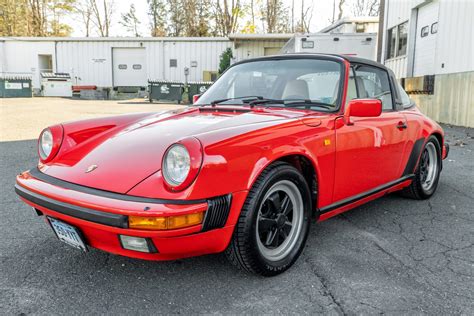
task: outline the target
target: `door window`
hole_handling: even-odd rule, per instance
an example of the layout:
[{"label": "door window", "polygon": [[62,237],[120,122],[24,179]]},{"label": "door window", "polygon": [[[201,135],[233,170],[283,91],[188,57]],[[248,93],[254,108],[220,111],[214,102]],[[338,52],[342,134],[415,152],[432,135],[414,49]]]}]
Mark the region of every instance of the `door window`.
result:
[{"label": "door window", "polygon": [[388,74],[385,70],[378,68],[364,65],[360,65],[355,67],[355,84],[357,88],[358,98],[367,98],[380,99],[382,102],[382,109],[385,111],[393,110],[393,106],[392,97],[389,78]]}]

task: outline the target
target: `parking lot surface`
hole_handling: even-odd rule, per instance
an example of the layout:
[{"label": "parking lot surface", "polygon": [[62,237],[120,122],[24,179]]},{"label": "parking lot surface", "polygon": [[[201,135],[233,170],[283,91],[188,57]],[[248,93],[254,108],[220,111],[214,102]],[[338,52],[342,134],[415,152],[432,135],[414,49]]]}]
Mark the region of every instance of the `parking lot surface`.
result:
[{"label": "parking lot surface", "polygon": [[131,112],[152,112],[162,110],[177,108],[182,107],[176,104],[150,103],[146,100],[142,99],[124,100],[87,100],[64,98],[42,97],[35,98],[0,98],[0,141],[9,141],[31,139],[38,137],[43,128],[61,122],[99,117],[104,116],[118,115]]},{"label": "parking lot surface", "polygon": [[108,254],[94,249],[85,254],[58,241],[47,224],[16,196],[13,189],[16,174],[36,165],[36,140],[32,139],[0,142],[0,201],[2,218],[0,224],[0,310],[6,314],[157,314],[172,313],[193,314],[197,313],[226,314],[246,313],[253,314],[381,314],[472,314],[474,298],[474,129],[444,126],[451,149],[449,159],[445,161],[437,193],[430,200],[416,201],[390,195],[313,226],[303,255],[289,271],[277,277],[263,278],[240,272],[227,263],[223,255],[212,255],[170,262],[154,262],[135,260]]}]

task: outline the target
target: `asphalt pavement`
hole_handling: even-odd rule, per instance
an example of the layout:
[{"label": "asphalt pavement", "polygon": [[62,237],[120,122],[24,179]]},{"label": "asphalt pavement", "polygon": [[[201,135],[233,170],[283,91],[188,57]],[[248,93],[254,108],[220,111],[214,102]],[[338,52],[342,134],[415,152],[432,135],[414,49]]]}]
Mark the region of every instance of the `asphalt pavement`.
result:
[{"label": "asphalt pavement", "polygon": [[170,262],[150,262],[121,257],[94,250],[84,254],[58,241],[48,225],[15,195],[13,188],[16,174],[36,164],[36,140],[0,142],[0,309],[2,314],[14,315],[37,314],[194,314],[198,313],[215,314],[402,314],[474,314],[474,129],[445,126],[451,148],[449,159],[445,161],[438,190],[430,200],[416,201],[390,195],[313,226],[304,253],[290,270],[278,277],[264,278],[240,272],[227,263],[223,255],[212,255]]}]

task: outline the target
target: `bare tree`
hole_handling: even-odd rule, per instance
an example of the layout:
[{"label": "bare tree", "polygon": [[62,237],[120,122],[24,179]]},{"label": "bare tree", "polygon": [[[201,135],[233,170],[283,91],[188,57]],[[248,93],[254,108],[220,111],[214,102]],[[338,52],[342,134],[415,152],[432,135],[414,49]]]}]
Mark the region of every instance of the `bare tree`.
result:
[{"label": "bare tree", "polygon": [[289,22],[288,19],[287,8],[283,4],[283,0],[267,0],[262,10],[264,19],[266,23],[267,28],[266,29],[268,33],[287,32],[289,28],[288,26]]},{"label": "bare tree", "polygon": [[79,14],[78,22],[83,24],[86,38],[87,37],[89,37],[91,33],[92,16],[93,12],[92,11],[92,7],[90,3],[90,0],[83,0],[76,3],[75,8],[75,12]]},{"label": "bare tree", "polygon": [[148,6],[148,14],[151,20],[151,36],[155,37],[160,36],[166,36],[166,23],[167,15],[166,0],[147,0]]},{"label": "bare tree", "polygon": [[379,12],[380,0],[355,0],[355,1],[352,8],[352,12],[354,16],[378,16]]},{"label": "bare tree", "polygon": [[68,24],[61,23],[61,19],[66,15],[73,12],[74,8],[73,6],[76,0],[0,0],[0,36],[67,36],[71,33],[72,29]]},{"label": "bare tree", "polygon": [[133,33],[135,37],[140,37],[139,30],[138,31],[139,26],[141,23],[138,18],[137,19],[135,5],[131,4],[128,12],[122,14],[122,19],[119,23],[126,28],[129,32]]},{"label": "bare tree", "polygon": [[214,12],[214,20],[218,34],[222,36],[226,36],[237,31],[239,25],[239,21],[243,15],[243,8],[240,0],[216,0]]},{"label": "bare tree", "polygon": [[311,4],[307,7],[305,7],[305,3],[304,0],[302,0],[301,8],[301,12],[300,19],[297,24],[295,30],[297,32],[305,33],[309,32],[311,22],[312,18],[313,8],[313,4],[311,0]]},{"label": "bare tree", "polygon": [[209,36],[210,32],[211,4],[211,0],[184,0],[186,9],[182,14],[184,15],[184,33],[186,36],[197,37]]},{"label": "bare tree", "polygon": [[114,10],[114,4],[113,0],[103,0],[102,3],[99,3],[100,0],[89,0],[92,12],[92,17],[91,21],[97,29],[98,32],[101,37],[108,37],[112,18]]},{"label": "bare tree", "polygon": [[295,31],[295,23],[294,25],[295,14],[294,9],[295,11],[295,0],[292,0],[291,11],[291,32],[294,33]]},{"label": "bare tree", "polygon": [[0,36],[29,36],[31,31],[31,21],[28,6],[29,3],[28,0],[2,0],[0,3]]},{"label": "bare tree", "polygon": [[187,10],[186,5],[186,0],[167,0],[168,8],[169,12],[168,25],[168,36],[183,36],[185,29],[185,22],[186,24],[184,12]]},{"label": "bare tree", "polygon": [[338,18],[338,20],[342,19],[343,15],[343,7],[345,3],[345,0],[339,0],[338,5],[338,9],[339,11],[337,20]]},{"label": "bare tree", "polygon": [[31,31],[32,29],[31,35],[36,36],[46,36],[47,31],[46,12],[46,0],[28,0],[29,4],[31,24]]}]

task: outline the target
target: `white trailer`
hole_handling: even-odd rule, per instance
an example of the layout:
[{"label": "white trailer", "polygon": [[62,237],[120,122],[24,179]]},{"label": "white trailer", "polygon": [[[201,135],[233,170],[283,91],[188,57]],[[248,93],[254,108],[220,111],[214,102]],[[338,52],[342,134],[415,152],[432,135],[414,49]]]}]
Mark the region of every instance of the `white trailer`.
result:
[{"label": "white trailer", "polygon": [[280,53],[314,53],[337,54],[341,54],[360,57],[369,59],[376,60],[377,38],[377,33],[356,33],[342,34],[320,33],[315,33],[313,34],[298,34],[289,40],[285,46],[281,49]]}]

